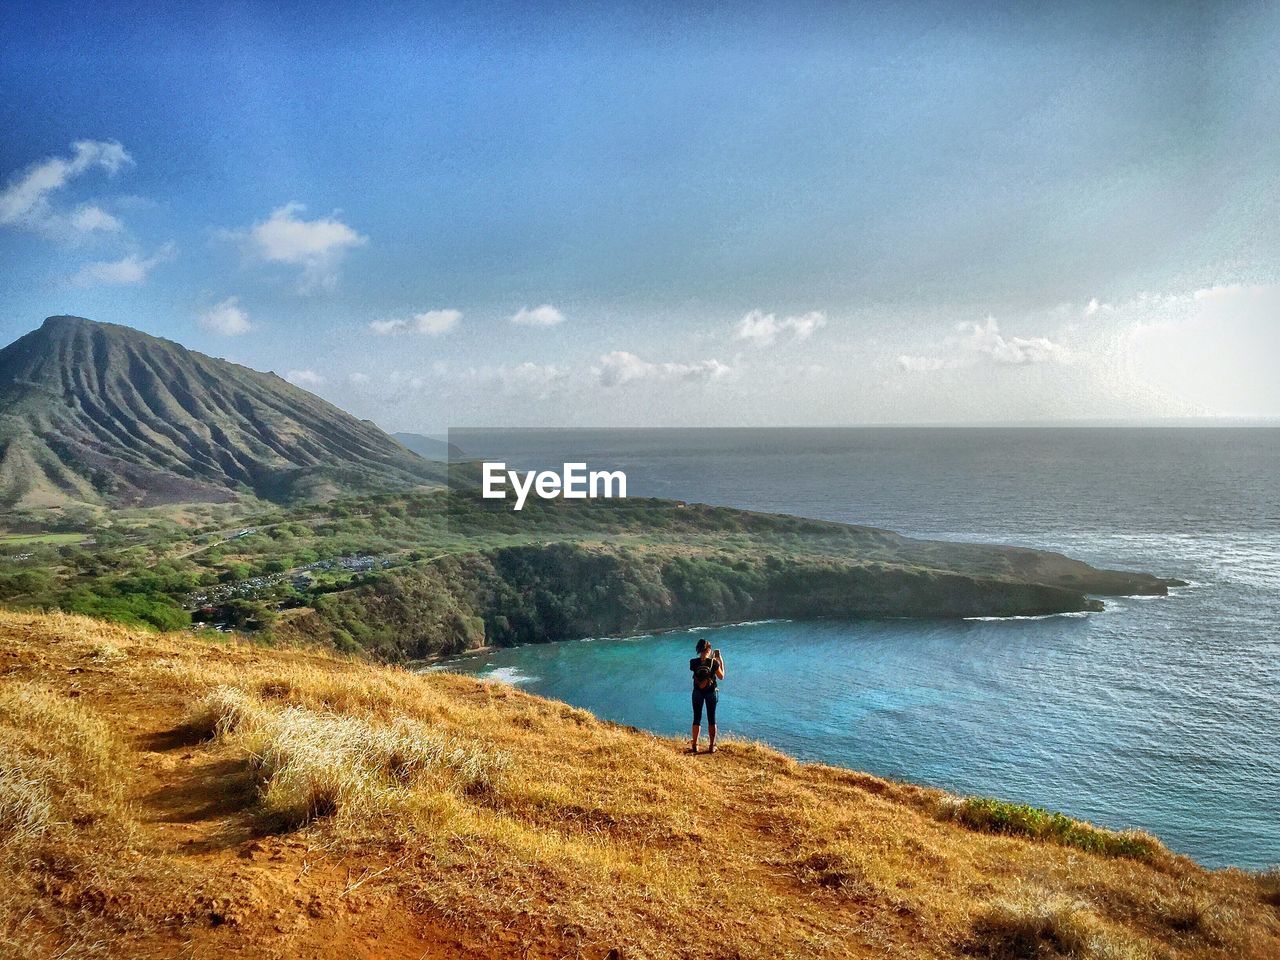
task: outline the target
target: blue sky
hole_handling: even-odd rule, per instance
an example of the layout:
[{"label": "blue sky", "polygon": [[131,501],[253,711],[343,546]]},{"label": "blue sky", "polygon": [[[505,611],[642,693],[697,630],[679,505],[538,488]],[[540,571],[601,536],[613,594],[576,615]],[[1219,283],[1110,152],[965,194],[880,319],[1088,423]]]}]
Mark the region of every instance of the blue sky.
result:
[{"label": "blue sky", "polygon": [[1029,4],[499,5],[213,4],[193,16],[102,6],[7,5],[0,16],[0,331],[9,340],[57,312],[128,324],[261,369],[273,369],[387,428],[432,431],[462,425],[829,424],[1213,416],[1280,416],[1280,390],[1268,365],[1280,346],[1280,97],[1274,59],[1280,16],[1261,4],[1078,4],[1053,12]]}]

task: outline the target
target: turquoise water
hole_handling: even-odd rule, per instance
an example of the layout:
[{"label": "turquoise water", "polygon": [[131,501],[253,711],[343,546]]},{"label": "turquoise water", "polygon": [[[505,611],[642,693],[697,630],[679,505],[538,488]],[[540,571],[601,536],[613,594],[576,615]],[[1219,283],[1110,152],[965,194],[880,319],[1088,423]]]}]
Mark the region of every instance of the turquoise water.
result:
[{"label": "turquoise water", "polygon": [[[597,639],[497,651],[452,661],[450,669],[499,677],[621,722],[669,734],[685,734],[689,720],[687,661],[697,636],[707,636],[724,651],[728,669],[720,706],[721,732],[765,741],[795,755],[955,790],[1035,803],[1116,828],[1139,826],[1205,863],[1259,868],[1280,862],[1280,486],[1280,431],[850,431],[591,433],[590,462],[626,465],[635,490],[706,501],[880,525],[913,534],[1052,547],[1103,565],[1148,570],[1193,581],[1166,599],[1108,599],[1105,613],[1026,620],[818,622],[773,622],[624,639]],[[560,434],[518,438],[528,465],[559,453]]]}]

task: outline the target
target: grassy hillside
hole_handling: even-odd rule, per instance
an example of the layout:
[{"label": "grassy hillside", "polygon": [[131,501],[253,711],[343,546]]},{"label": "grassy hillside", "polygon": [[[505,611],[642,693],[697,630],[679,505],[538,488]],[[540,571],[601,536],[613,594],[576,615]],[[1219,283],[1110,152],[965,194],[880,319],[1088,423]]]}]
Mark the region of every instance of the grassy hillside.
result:
[{"label": "grassy hillside", "polygon": [[276,376],[210,357],[126,327],[71,317],[51,317],[39,328],[0,350],[0,503],[7,508],[38,511],[77,505],[131,506],[185,502],[228,502],[245,495],[275,501],[328,497],[340,492],[412,485],[440,477],[440,472],[375,427]]},{"label": "grassy hillside", "polygon": [[[252,515],[228,506],[161,515],[154,511],[121,512],[78,525],[64,516],[56,528],[17,532],[0,541],[0,602],[75,612],[171,629],[190,622],[191,613],[206,622],[330,642],[342,649],[364,649],[386,659],[418,657],[487,644],[505,644],[766,617],[952,616],[1065,612],[1099,606],[1088,594],[1162,593],[1171,582],[1143,573],[1100,570],[1054,553],[1011,547],[912,540],[884,530],[670,501],[645,500],[531,504],[519,514],[442,492],[388,494],[302,505]],[[66,528],[83,530],[78,541]]]},{"label": "grassy hillside", "polygon": [[489,958],[678,958],[879,957],[1270,958],[1280,954],[1280,877],[1203,869],[1142,834],[1116,834],[1029,808],[960,798],[844,770],[798,763],[758,745],[728,742],[716,755],[688,756],[678,743],[598,721],[584,712],[497,684],[440,674],[422,676],[323,655],[133,631],[77,617],[0,613],[0,956]]},{"label": "grassy hillside", "polygon": [[390,573],[356,589],[316,597],[311,615],[289,621],[290,629],[350,651],[365,650],[387,661],[420,658],[489,644],[502,646],[595,636],[648,632],[688,625],[772,618],[951,617],[986,615],[1034,615],[1096,608],[1096,603],[1076,592],[1052,586],[901,564],[828,557],[654,546],[641,549],[553,542],[444,557]]}]

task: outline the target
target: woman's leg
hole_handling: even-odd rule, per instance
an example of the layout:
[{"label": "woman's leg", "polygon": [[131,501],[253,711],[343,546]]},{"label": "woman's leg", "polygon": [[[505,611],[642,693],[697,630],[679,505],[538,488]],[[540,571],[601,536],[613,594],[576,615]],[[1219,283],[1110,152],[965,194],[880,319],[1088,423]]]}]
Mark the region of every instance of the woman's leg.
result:
[{"label": "woman's leg", "polygon": [[692,696],[693,718],[691,733],[691,751],[697,753],[700,735],[703,701],[703,691],[694,688]]},{"label": "woman's leg", "polygon": [[714,753],[717,732],[716,719],[716,709],[718,701],[718,691],[711,691],[706,693],[704,697],[706,705],[709,734],[709,749]]}]

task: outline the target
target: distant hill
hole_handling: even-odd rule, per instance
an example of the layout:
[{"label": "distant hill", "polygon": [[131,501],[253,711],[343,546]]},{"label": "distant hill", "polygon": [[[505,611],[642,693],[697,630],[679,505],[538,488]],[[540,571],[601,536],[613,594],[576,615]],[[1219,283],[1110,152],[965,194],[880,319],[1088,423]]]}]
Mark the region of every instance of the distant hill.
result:
[{"label": "distant hill", "polygon": [[460,459],[464,454],[460,447],[444,439],[413,433],[398,432],[390,435],[410,450],[427,460],[443,462],[447,462],[452,459]]},{"label": "distant hill", "polygon": [[438,479],[442,472],[375,427],[275,375],[210,357],[127,327],[59,315],[0,351],[0,507],[28,509],[84,504],[143,506],[175,502],[222,502],[244,493],[279,502],[326,497],[344,492],[410,486]]}]

